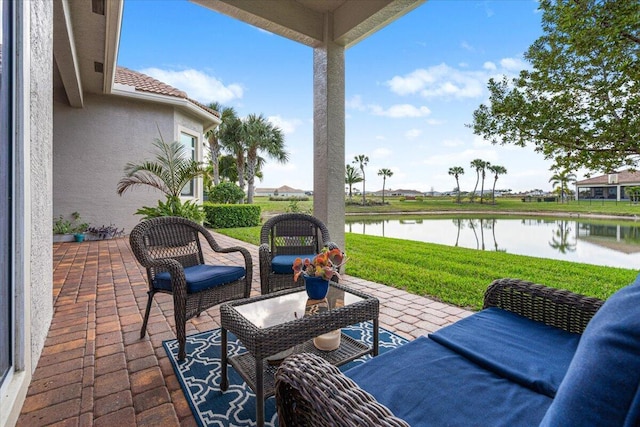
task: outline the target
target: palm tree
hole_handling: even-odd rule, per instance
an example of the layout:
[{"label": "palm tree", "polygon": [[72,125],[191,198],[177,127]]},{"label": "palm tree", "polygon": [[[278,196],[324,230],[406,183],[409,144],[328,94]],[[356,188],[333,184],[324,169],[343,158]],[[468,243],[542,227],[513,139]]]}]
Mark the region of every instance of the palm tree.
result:
[{"label": "palm tree", "polygon": [[485,166],[485,162],[481,159],[474,159],[474,160],[470,162],[470,166],[476,170],[477,177],[473,192],[472,193],[471,197],[471,201],[474,201],[476,194],[477,186],[479,182],[480,176],[480,172]]},{"label": "palm tree", "polygon": [[138,186],[149,186],[159,190],[172,199],[179,199],[182,189],[194,179],[203,175],[206,171],[202,165],[189,157],[183,145],[178,141],[167,143],[161,138],[154,140],[154,145],[157,149],[155,161],[146,160],[141,163],[127,163],[124,169],[125,177],[121,178],[117,185],[117,194],[122,196],[128,189]]},{"label": "palm tree", "polygon": [[219,134],[220,142],[225,151],[232,155],[236,163],[238,185],[244,192],[245,184],[245,166],[246,162],[245,147],[242,132],[243,122],[235,115],[233,116],[229,116],[225,124],[225,131]]},{"label": "palm tree", "polygon": [[384,203],[384,198],[385,188],[386,178],[390,178],[393,174],[392,170],[385,168],[383,168],[378,171],[378,176],[383,176],[383,185],[382,200],[383,205]]},{"label": "palm tree", "polygon": [[491,166],[489,162],[483,162],[481,172],[481,179],[482,177],[481,186],[481,192],[480,203],[483,204],[484,184],[486,176],[486,169]]},{"label": "palm tree", "polygon": [[259,157],[258,153],[262,152],[281,163],[287,163],[290,154],[285,150],[284,136],[282,130],[268,121],[263,115],[250,114],[243,122],[242,129],[242,135],[246,149],[247,173],[247,180],[248,184],[247,195],[247,203],[252,205],[254,192],[254,182],[258,165]]},{"label": "palm tree", "polygon": [[219,158],[219,174],[221,182],[228,181],[234,183],[238,181],[238,176],[237,167],[235,159],[232,155],[224,155]]},{"label": "palm tree", "polygon": [[506,174],[507,172],[506,168],[502,166],[498,165],[492,165],[488,164],[487,167],[494,175],[494,180],[492,192],[492,203],[495,204],[495,188],[499,175]]},{"label": "palm tree", "polygon": [[454,176],[455,180],[456,180],[457,192],[457,202],[459,205],[460,201],[460,191],[459,180],[459,176],[464,174],[464,170],[462,167],[456,166],[457,167],[453,167],[449,168],[448,174]]},{"label": "palm tree", "polygon": [[363,201],[362,200],[363,207],[366,203],[365,194],[365,177],[364,166],[368,165],[369,158],[365,155],[361,154],[355,156],[353,162],[351,163],[356,164],[358,164],[362,174],[362,180],[363,186],[362,195]]},{"label": "palm tree", "polygon": [[558,171],[550,178],[549,182],[554,186],[559,185],[561,194],[561,201],[564,202],[565,198],[565,189],[567,189],[567,184],[571,182],[575,182],[576,178],[575,174],[571,173],[568,169],[563,171]]},{"label": "palm tree", "polygon": [[235,125],[238,119],[235,110],[231,107],[223,107],[219,102],[213,102],[208,105],[208,107],[216,111],[220,112],[222,121],[219,126],[205,133],[205,137],[208,142],[211,159],[213,178],[213,185],[217,185],[220,181],[219,169],[219,162],[222,146],[223,145],[222,140],[229,139],[229,135],[225,137],[225,133],[232,133],[236,131]]},{"label": "palm tree", "polygon": [[352,188],[354,184],[364,181],[359,171],[356,168],[349,164],[347,164],[346,167],[345,184],[349,185],[349,198],[352,199]]}]

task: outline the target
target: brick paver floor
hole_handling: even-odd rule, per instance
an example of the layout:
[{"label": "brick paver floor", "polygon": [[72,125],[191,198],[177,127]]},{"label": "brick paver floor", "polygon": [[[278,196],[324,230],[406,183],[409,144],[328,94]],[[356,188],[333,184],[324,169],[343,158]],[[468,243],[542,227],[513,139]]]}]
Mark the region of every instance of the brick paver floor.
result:
[{"label": "brick paver floor", "polygon": [[[126,237],[112,240],[54,244],[54,315],[45,345],[22,409],[18,425],[27,427],[53,425],[58,426],[196,426],[195,422],[162,344],[164,340],[175,338],[172,296],[157,293],[153,303],[146,338],[139,338],[143,312],[147,301],[145,273],[134,258]],[[381,303],[380,325],[410,339],[438,329],[470,314],[464,310],[383,285],[344,275],[340,282],[378,297]],[[219,327],[219,309],[215,307],[187,322],[187,335]],[[220,246],[244,246],[251,252],[254,263],[252,295],[260,294],[257,247],[215,233]],[[239,263],[235,255],[224,255],[220,262]],[[208,250],[207,259],[212,260],[215,254]]]}]

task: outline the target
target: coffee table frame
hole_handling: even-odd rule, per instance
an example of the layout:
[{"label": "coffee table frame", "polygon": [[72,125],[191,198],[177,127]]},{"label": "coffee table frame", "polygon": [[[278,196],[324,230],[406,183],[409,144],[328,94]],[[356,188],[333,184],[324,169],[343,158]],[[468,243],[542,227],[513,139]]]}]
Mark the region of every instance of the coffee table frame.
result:
[{"label": "coffee table frame", "polygon": [[[274,394],[274,374],[276,369],[264,359],[295,346],[295,352],[311,352],[324,358],[334,365],[339,366],[367,354],[378,355],[379,347],[379,302],[377,298],[332,282],[331,286],[363,298],[353,303],[311,316],[297,318],[287,322],[264,328],[256,326],[236,310],[238,306],[297,292],[304,292],[304,287],[282,291],[223,304],[220,308],[221,320],[221,359],[222,367],[221,390],[225,392],[228,388],[227,366],[229,362],[256,393],[256,420],[259,427],[264,426],[264,400]],[[337,329],[369,320],[373,323],[373,343],[370,347],[342,333],[340,347],[336,350],[325,352],[316,349],[312,342],[312,338]],[[227,335],[228,331],[234,333],[247,350],[244,354],[228,357]]]}]

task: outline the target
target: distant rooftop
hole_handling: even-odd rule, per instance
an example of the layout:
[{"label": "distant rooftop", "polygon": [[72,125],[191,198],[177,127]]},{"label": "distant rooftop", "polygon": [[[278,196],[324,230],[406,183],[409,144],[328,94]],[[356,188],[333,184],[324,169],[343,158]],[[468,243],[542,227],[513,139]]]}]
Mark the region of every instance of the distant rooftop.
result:
[{"label": "distant rooftop", "polygon": [[[585,180],[577,181],[576,185],[597,185],[620,184],[636,184],[640,183],[640,172],[634,172],[627,170],[616,172],[586,179]],[[610,176],[617,176],[617,181],[616,179],[614,183],[610,180]]]}]

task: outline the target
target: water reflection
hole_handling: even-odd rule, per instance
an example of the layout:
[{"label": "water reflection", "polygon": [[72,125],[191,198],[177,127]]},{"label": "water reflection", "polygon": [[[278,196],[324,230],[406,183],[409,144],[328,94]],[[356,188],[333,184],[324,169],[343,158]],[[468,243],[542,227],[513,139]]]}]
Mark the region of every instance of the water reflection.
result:
[{"label": "water reflection", "polygon": [[475,249],[497,251],[578,262],[627,268],[638,268],[640,264],[640,223],[625,221],[606,223],[580,219],[554,218],[493,218],[489,217],[459,218],[390,219],[371,219],[346,222],[345,228],[347,232],[428,242]]}]

